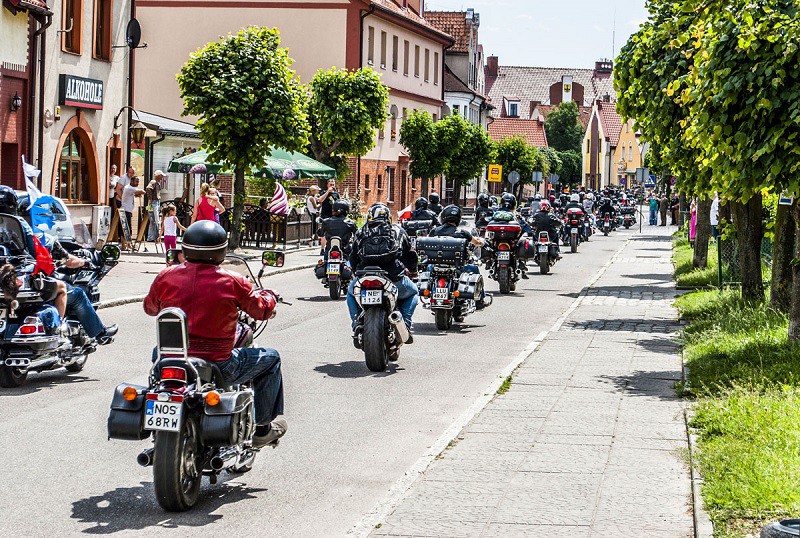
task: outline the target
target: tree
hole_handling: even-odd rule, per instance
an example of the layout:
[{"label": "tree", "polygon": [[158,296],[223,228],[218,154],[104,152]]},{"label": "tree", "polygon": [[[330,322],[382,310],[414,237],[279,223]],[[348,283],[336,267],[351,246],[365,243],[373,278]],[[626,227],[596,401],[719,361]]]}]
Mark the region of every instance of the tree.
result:
[{"label": "tree", "polygon": [[348,173],[346,156],[363,156],[375,146],[375,130],[384,127],[387,118],[388,90],[382,83],[378,74],[370,68],[364,68],[352,71],[333,68],[318,71],[308,85],[309,93],[306,109],[310,126],[310,149],[315,159],[337,169],[340,178]]},{"label": "tree", "polygon": [[461,197],[461,186],[467,186],[473,180],[480,175],[486,166],[492,162],[494,147],[485,129],[481,125],[468,124],[461,148],[450,158],[446,172],[446,177],[454,182],[454,203],[459,205]]},{"label": "tree", "polygon": [[[502,166],[505,177],[514,170],[520,174],[520,180],[518,187],[520,193],[524,185],[532,183],[532,172],[541,171],[545,177],[549,174],[549,164],[544,156],[536,147],[528,145],[524,138],[520,134],[499,140],[495,145],[496,163]],[[509,184],[504,182],[511,193],[516,189],[510,188]]]},{"label": "tree", "polygon": [[580,152],[569,151],[564,152],[558,152],[557,154],[561,164],[556,173],[559,175],[561,183],[571,185],[579,184],[582,180],[582,158]]},{"label": "tree", "polygon": [[422,196],[428,196],[430,181],[447,170],[453,156],[459,152],[464,144],[469,124],[460,115],[451,115],[438,122],[434,122],[431,115],[425,111],[415,111],[403,123],[400,130],[400,142],[407,150],[411,159],[410,168],[411,175],[422,179]]},{"label": "tree", "polygon": [[549,114],[545,122],[545,130],[549,146],[557,151],[577,151],[580,155],[584,133],[583,128],[579,121],[579,109],[577,104],[573,101],[567,101],[561,103],[556,109]]},{"label": "tree", "polygon": [[245,199],[245,172],[264,164],[272,145],[292,151],[302,150],[308,142],[308,125],[302,107],[303,92],[290,67],[293,62],[289,57],[287,49],[280,47],[279,30],[256,27],[250,27],[206,45],[192,54],[177,76],[181,96],[184,100],[184,115],[198,115],[196,126],[214,161],[231,165],[234,170],[234,203],[230,234],[230,250],[237,249],[240,241],[242,212]]}]

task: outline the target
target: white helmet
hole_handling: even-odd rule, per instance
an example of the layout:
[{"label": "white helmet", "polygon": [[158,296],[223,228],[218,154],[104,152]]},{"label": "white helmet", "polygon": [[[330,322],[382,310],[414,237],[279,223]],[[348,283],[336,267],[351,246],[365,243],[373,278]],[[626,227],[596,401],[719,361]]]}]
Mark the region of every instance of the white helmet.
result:
[{"label": "white helmet", "polygon": [[593,193],[589,192],[588,194],[587,192],[586,198],[590,200],[594,200],[594,196]]},{"label": "white helmet", "polygon": [[580,200],[580,198],[578,194],[576,193],[571,195],[570,200],[572,202],[579,202]]}]

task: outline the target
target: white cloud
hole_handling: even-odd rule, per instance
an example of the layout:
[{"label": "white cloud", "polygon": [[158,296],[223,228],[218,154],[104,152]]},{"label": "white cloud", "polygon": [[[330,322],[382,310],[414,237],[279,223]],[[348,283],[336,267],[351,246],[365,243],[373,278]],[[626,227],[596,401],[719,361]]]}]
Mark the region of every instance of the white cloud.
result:
[{"label": "white cloud", "polygon": [[528,14],[520,14],[515,18],[522,20],[533,20],[533,16],[532,16]]}]

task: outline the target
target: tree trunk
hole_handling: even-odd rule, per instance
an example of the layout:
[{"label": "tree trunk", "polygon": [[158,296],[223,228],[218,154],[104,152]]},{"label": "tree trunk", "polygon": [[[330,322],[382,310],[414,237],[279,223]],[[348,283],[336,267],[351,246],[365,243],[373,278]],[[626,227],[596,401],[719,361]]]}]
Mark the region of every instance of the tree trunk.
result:
[{"label": "tree trunk", "polygon": [[233,205],[231,222],[230,227],[229,251],[233,252],[239,248],[240,244],[242,215],[245,198],[245,178],[244,169],[236,168],[234,173],[233,198]]},{"label": "tree trunk", "polygon": [[459,180],[453,180],[453,204],[460,205],[461,192],[462,188],[461,181]]},{"label": "tree trunk", "polygon": [[422,178],[421,179],[421,192],[420,196],[423,197],[427,198],[429,194],[430,178],[426,178],[424,177]]},{"label": "tree trunk", "polygon": [[708,245],[711,233],[710,213],[712,200],[708,196],[704,196],[697,199],[697,217],[695,239],[693,259],[693,268],[705,268],[708,263]]},{"label": "tree trunk", "polygon": [[732,204],[728,201],[721,198],[720,200],[718,214],[720,224],[724,220],[725,223],[729,225],[732,223],[732,210],[731,208]]},{"label": "tree trunk", "polygon": [[792,264],[793,254],[792,249],[796,228],[793,213],[796,203],[792,206],[778,205],[775,220],[773,247],[772,277],[770,299],[770,306],[781,312],[789,312],[791,308],[792,280]]},{"label": "tree trunk", "polygon": [[[789,340],[796,342],[800,341],[800,264],[792,263],[791,266],[793,283],[792,284],[790,320],[789,327]],[[792,207],[793,218],[795,223],[794,230],[794,238],[795,242],[794,257],[796,259],[800,258],[800,226],[796,226],[800,221],[800,203],[795,202]]]},{"label": "tree trunk", "polygon": [[687,199],[685,193],[681,192],[679,195],[679,205],[677,219],[677,226],[682,227],[685,223],[685,217],[687,213]]},{"label": "tree trunk", "polygon": [[737,231],[739,258],[742,286],[741,290],[743,299],[751,301],[760,301],[764,299],[764,293],[761,262],[761,246],[763,235],[762,210],[762,194],[756,194],[747,203],[733,202],[732,207],[734,221]]}]

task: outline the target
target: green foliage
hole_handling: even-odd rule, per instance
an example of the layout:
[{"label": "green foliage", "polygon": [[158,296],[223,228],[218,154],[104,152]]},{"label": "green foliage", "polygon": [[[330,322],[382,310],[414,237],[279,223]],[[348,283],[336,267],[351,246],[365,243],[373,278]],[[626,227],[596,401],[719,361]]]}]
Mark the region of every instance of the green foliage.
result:
[{"label": "green foliage", "polygon": [[453,159],[460,155],[467,142],[467,138],[472,135],[471,126],[466,120],[459,115],[451,115],[435,123],[427,111],[417,111],[412,113],[403,123],[400,130],[400,142],[407,150],[411,159],[410,170],[412,177],[417,177],[428,180],[447,172]]},{"label": "green foliage", "polygon": [[485,129],[481,125],[467,124],[463,142],[458,151],[451,156],[446,171],[447,178],[458,182],[463,186],[468,185],[470,181],[479,176],[485,167],[492,162],[494,147]]},{"label": "green foliage", "polygon": [[293,151],[301,151],[308,141],[308,125],[301,105],[303,97],[302,89],[290,67],[293,62],[289,57],[287,49],[280,47],[280,37],[277,29],[250,27],[206,45],[192,54],[177,76],[180,92],[184,102],[183,115],[198,115],[196,125],[205,146],[210,152],[212,161],[228,163],[235,169],[246,170],[263,166],[271,145]]},{"label": "green foliage", "polygon": [[579,109],[577,104],[573,101],[562,102],[554,111],[552,111],[548,116],[545,122],[545,131],[547,136],[547,140],[550,147],[560,152],[573,151],[580,153],[584,134],[583,128],[579,121]]},{"label": "green foliage", "polygon": [[311,130],[310,139],[310,149],[316,159],[337,169],[340,178],[347,174],[346,156],[363,156],[375,146],[375,130],[385,127],[388,103],[388,90],[376,72],[370,68],[364,68],[353,71],[342,69],[332,68],[316,72],[308,87],[309,94],[305,105]]},{"label": "green foliage", "polygon": [[709,244],[708,253],[708,265],[704,268],[695,269],[693,266],[693,258],[694,252],[692,247],[684,236],[673,241],[673,254],[672,259],[674,266],[674,274],[678,286],[685,287],[700,287],[713,286],[718,284],[718,266],[717,243],[713,242]]},{"label": "green foliage", "polygon": [[569,151],[564,152],[557,152],[560,163],[557,173],[559,175],[561,183],[570,185],[579,184],[582,180],[582,157],[579,152]]},{"label": "green foliage", "polygon": [[541,171],[545,177],[550,173],[549,164],[545,156],[538,148],[529,145],[521,135],[515,135],[496,142],[495,147],[495,162],[503,167],[503,173],[506,177],[510,172],[515,171],[519,172],[521,179],[520,184],[532,184],[532,172]]}]

